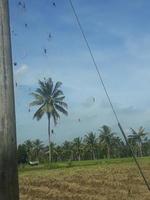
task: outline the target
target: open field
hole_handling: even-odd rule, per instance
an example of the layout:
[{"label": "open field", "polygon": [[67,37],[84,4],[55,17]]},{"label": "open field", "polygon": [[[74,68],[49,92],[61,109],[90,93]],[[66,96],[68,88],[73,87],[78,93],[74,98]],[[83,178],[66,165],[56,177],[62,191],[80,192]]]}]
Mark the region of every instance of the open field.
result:
[{"label": "open field", "polygon": [[[58,167],[58,169],[52,169],[50,170],[43,166],[33,167],[35,168],[27,167],[20,170],[20,192],[21,200],[49,200],[47,199],[56,200],[120,200],[150,200],[150,193],[147,189],[143,182],[135,165],[132,161],[132,159],[113,159],[109,161],[105,160],[101,161],[89,161],[73,162],[71,165],[67,163],[61,163],[52,166],[54,168]],[[150,184],[150,158],[143,158],[139,160],[141,165],[146,176]]]}]

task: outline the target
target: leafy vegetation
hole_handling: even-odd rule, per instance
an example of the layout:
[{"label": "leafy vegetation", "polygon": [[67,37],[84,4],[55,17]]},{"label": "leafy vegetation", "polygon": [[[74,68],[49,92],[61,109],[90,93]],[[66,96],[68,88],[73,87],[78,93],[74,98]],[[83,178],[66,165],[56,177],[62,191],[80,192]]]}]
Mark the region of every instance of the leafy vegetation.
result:
[{"label": "leafy vegetation", "polygon": [[[105,125],[100,128],[97,133],[90,132],[82,138],[79,137],[74,139],[71,141],[66,141],[60,145],[55,144],[51,142],[51,156],[53,162],[77,161],[102,159],[107,158],[107,159],[114,158],[119,158],[130,157],[131,153],[128,148],[124,141],[114,133],[112,131],[110,127]],[[49,147],[44,145],[43,142],[38,139],[34,141],[27,140],[23,144],[18,146],[18,163],[24,163],[29,161],[33,161],[37,160],[43,163],[48,161],[48,154],[47,154]],[[144,130],[142,127],[142,135],[140,140],[135,137],[136,133],[131,130],[131,134],[128,136],[128,140],[131,146],[135,153],[138,157],[145,156],[150,156],[150,139],[147,138]],[[140,130],[140,135],[141,133],[141,127]],[[142,155],[141,153],[142,150]]]},{"label": "leafy vegetation", "polygon": [[129,135],[129,137],[131,140],[132,141],[136,144],[134,145],[137,145],[137,148],[135,148],[136,150],[136,154],[140,155],[142,158],[143,154],[142,145],[143,139],[147,139],[145,137],[147,134],[144,129],[143,127],[140,127],[138,131],[136,131],[133,129],[131,129],[132,133],[132,135]]}]

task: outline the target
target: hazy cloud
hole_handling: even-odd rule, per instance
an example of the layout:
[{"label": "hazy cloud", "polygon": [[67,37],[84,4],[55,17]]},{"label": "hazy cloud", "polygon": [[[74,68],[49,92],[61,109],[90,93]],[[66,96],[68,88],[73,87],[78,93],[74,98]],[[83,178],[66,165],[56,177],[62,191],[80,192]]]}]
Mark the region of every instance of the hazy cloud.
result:
[{"label": "hazy cloud", "polygon": [[28,71],[28,66],[26,64],[22,64],[14,73],[15,74],[15,78],[18,80],[22,79],[27,73]]}]

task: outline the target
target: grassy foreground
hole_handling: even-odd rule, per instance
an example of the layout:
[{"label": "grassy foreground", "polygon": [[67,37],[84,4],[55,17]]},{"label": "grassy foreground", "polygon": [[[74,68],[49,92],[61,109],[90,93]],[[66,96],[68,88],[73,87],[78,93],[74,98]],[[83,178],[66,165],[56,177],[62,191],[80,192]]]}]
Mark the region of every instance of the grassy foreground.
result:
[{"label": "grassy foreground", "polygon": [[[47,166],[42,165],[35,167],[27,167],[20,169],[19,178],[20,176],[20,194],[21,200],[83,200],[150,200],[150,193],[147,189],[134,163],[131,159],[113,159],[109,160],[89,161],[84,161],[69,163],[62,163],[52,164],[49,170]],[[138,160],[150,184],[150,158],[142,158]]]}]

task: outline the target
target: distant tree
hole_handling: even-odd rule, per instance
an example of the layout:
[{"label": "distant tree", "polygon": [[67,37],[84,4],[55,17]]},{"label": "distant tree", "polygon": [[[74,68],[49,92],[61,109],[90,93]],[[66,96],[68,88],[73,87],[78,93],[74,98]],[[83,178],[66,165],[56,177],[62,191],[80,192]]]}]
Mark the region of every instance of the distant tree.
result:
[{"label": "distant tree", "polygon": [[128,136],[130,137],[128,138],[130,138],[135,141],[135,142],[138,146],[139,150],[139,153],[142,158],[143,154],[142,149],[142,144],[143,140],[145,137],[147,133],[146,133],[144,128],[142,126],[137,130],[139,131],[135,131],[132,127],[131,130],[132,134]]},{"label": "distant tree", "polygon": [[28,158],[28,162],[32,160],[33,156],[33,142],[30,140],[26,140],[24,143],[26,150]]},{"label": "distant tree", "polygon": [[143,141],[142,148],[142,149],[144,156],[150,156],[150,139],[147,138],[149,137],[145,137]]},{"label": "distant tree", "polygon": [[39,159],[39,155],[41,151],[42,151],[44,146],[43,142],[38,139],[37,138],[34,142],[33,140],[33,148],[35,153],[35,157],[38,161]]},{"label": "distant tree", "polygon": [[96,159],[95,152],[97,144],[97,141],[96,134],[92,133],[94,132],[90,132],[86,135],[85,136],[84,141],[85,141],[87,149],[90,151],[92,159],[95,160]]},{"label": "distant tree", "polygon": [[51,149],[52,157],[52,161],[57,161],[58,154],[57,149],[57,145],[55,143],[51,142]]},{"label": "distant tree", "polygon": [[27,163],[28,157],[26,149],[26,146],[23,144],[21,144],[18,146],[17,153],[18,164],[23,164]]},{"label": "distant tree", "polygon": [[52,156],[54,161],[62,161],[63,159],[63,149],[60,145],[56,145],[53,147],[53,151],[52,152],[54,153],[52,155],[54,156]]},{"label": "distant tree", "polygon": [[62,146],[62,152],[63,160],[73,160],[73,143],[69,141],[65,141]]},{"label": "distant tree", "polygon": [[100,138],[100,143],[103,147],[104,148],[107,150],[107,158],[109,159],[111,155],[111,148],[114,137],[114,133],[112,133],[111,128],[109,126],[103,125],[101,129],[98,131],[100,131],[99,140]]},{"label": "distant tree", "polygon": [[59,112],[64,114],[67,115],[68,115],[67,108],[68,107],[66,103],[63,101],[65,97],[61,89],[60,88],[62,84],[61,82],[56,82],[56,84],[54,85],[52,80],[50,77],[49,79],[42,81],[39,80],[39,88],[36,89],[35,92],[32,93],[33,98],[34,96],[34,100],[31,104],[30,102],[30,106],[39,106],[38,110],[35,113],[33,117],[33,118],[37,118],[35,119],[40,120],[43,116],[45,114],[47,115],[48,123],[48,129],[49,147],[49,162],[53,161],[52,160],[51,149],[51,119],[53,119],[55,126],[57,123],[57,121],[60,117]]},{"label": "distant tree", "polygon": [[83,138],[78,137],[76,138],[74,138],[73,143],[73,149],[75,153],[75,155],[76,155],[78,160],[80,161],[81,159],[81,155],[83,150],[82,139]]},{"label": "distant tree", "polygon": [[[132,150],[136,156],[138,156],[138,152],[139,150],[137,142],[133,136],[134,135],[128,135],[128,142]],[[125,146],[127,147],[127,149],[129,156],[132,156],[131,152],[128,147],[129,146]]]},{"label": "distant tree", "polygon": [[[75,138],[71,141],[65,141],[62,145],[58,145],[52,142],[51,143],[51,155],[52,161],[70,161],[68,162],[70,166],[71,160],[79,160],[83,159],[84,160],[95,159],[95,158],[99,159],[107,157],[108,158],[113,157],[111,158],[126,157],[132,157],[131,152],[125,142],[113,132],[109,126],[103,125],[99,131],[99,137],[97,138],[93,132],[90,132],[85,135],[83,139],[79,137]],[[42,141],[38,139],[34,141],[29,140],[25,141],[24,144],[18,146],[18,163],[22,163],[33,160],[37,159],[41,161],[39,162],[44,162],[48,160],[49,150],[49,146],[45,146]],[[150,156],[150,140],[147,135],[147,134],[141,126],[137,132],[132,128],[132,134],[128,136],[128,142],[136,155]]]},{"label": "distant tree", "polygon": [[124,155],[125,144],[124,143],[121,139],[120,137],[113,136],[111,142],[111,146],[112,156],[115,157],[123,157]]}]

